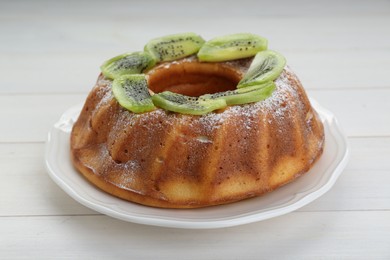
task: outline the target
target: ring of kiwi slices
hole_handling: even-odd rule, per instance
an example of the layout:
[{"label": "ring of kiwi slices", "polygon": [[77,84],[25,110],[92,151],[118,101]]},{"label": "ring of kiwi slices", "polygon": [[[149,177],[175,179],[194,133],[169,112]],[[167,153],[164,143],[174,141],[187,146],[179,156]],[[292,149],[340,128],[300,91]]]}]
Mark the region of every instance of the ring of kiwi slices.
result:
[{"label": "ring of kiwi slices", "polygon": [[[200,36],[194,33],[182,33],[180,34],[170,35],[150,40],[144,47],[144,51],[127,53],[114,57],[103,63],[101,70],[106,79],[112,80],[112,89],[114,96],[122,107],[134,113],[142,113],[152,111],[158,107],[173,112],[194,115],[201,115],[230,106],[262,101],[270,96],[275,89],[274,80],[281,74],[286,63],[285,58],[277,52],[267,49],[268,40],[258,35],[246,33],[231,34],[206,41]],[[157,93],[150,91],[147,77],[145,73],[159,64],[170,62],[196,55],[199,63],[216,63],[254,57],[247,71],[237,85],[235,89],[193,97],[168,91]]]}]

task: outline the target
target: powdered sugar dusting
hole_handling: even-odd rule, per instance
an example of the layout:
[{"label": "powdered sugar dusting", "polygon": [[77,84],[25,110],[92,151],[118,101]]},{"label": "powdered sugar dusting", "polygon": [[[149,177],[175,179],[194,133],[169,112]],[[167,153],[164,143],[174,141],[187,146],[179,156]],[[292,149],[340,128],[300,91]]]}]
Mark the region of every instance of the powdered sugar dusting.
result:
[{"label": "powdered sugar dusting", "polygon": [[97,81],[95,88],[97,88],[97,90],[92,92],[96,93],[95,94],[98,101],[98,102],[95,106],[92,113],[96,113],[101,107],[105,105],[113,99],[113,95],[111,89],[111,87],[112,81],[107,79],[101,75],[100,75]]},{"label": "powdered sugar dusting", "polygon": [[[119,114],[118,124],[114,125],[111,133],[119,132],[125,127],[133,125],[138,121],[144,122],[144,128],[156,129],[156,127],[163,127],[160,125],[148,125],[152,118],[159,118],[164,119],[165,129],[168,124],[190,124],[199,123],[206,128],[205,131],[210,132],[224,124],[224,122],[230,118],[254,118],[260,114],[264,114],[272,113],[272,117],[267,118],[263,115],[261,118],[268,121],[266,123],[271,124],[274,119],[282,120],[292,112],[291,106],[297,106],[296,102],[299,98],[295,84],[291,83],[292,78],[296,79],[295,74],[286,66],[281,74],[275,81],[276,89],[271,96],[264,100],[259,102],[241,105],[230,106],[221,112],[216,111],[200,116],[192,116],[173,113],[157,108],[153,111],[141,114],[136,114],[125,111]],[[96,107],[95,112],[102,106],[106,105],[114,98],[111,91],[107,91],[107,88],[111,88],[111,81],[99,76],[97,85],[105,86],[101,92],[102,97]],[[235,61],[229,62],[231,66],[237,66],[245,70],[250,64],[250,59],[246,59],[239,64]],[[246,129],[251,129],[251,120],[242,120]],[[191,56],[182,60],[194,61],[197,57]],[[193,119],[188,121],[188,116]],[[168,66],[172,63],[167,63],[166,66]]]},{"label": "powdered sugar dusting", "polygon": [[[258,115],[272,113],[274,118],[283,118],[291,112],[291,106],[294,106],[296,101],[299,98],[295,88],[289,78],[292,72],[289,72],[289,69],[285,69],[275,82],[276,86],[276,89],[271,96],[264,100],[259,102],[242,105],[238,105],[227,107],[223,113],[210,113],[203,116],[204,117],[200,120],[207,121],[210,126],[218,127],[227,118],[231,117],[235,118],[239,117],[244,118],[253,118]],[[249,124],[244,126],[248,129],[252,128]],[[251,122],[250,120],[245,122]]]},{"label": "powdered sugar dusting", "polygon": [[[267,123],[272,123],[273,117],[282,120],[292,112],[291,107],[296,105],[296,101],[299,100],[296,87],[291,83],[291,77],[296,77],[287,66],[279,77],[275,81],[276,89],[271,96],[264,100],[259,102],[241,105],[230,106],[221,112],[220,111],[216,111],[200,116],[191,116],[168,112],[159,108],[148,113],[140,114],[134,114],[129,118],[120,118],[119,120],[124,121],[128,124],[132,124],[136,120],[145,120],[146,123],[152,118],[164,118],[168,124],[192,124],[199,123],[206,128],[205,131],[209,132],[219,128],[224,122],[230,118],[251,118],[258,117],[259,114],[265,114],[272,113],[272,118],[268,118],[269,122]],[[251,120],[243,120],[246,129],[251,129]],[[188,121],[188,117],[192,117],[192,120]],[[265,116],[261,118],[265,120]],[[104,98],[109,98],[108,96]]]}]

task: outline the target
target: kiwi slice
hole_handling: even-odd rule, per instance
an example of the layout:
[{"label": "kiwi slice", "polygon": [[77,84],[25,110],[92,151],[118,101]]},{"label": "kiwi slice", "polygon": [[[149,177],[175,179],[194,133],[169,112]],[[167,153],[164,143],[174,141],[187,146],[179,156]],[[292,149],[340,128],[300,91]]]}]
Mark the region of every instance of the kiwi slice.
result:
[{"label": "kiwi slice", "polygon": [[152,96],[152,99],[155,105],[167,110],[184,114],[198,115],[202,115],[208,113],[212,111],[226,107],[226,103],[224,99],[219,99],[211,100],[213,99],[205,100],[201,100],[195,97],[192,97],[168,91],[163,92],[159,93]]},{"label": "kiwi slice", "polygon": [[112,86],[112,90],[115,97],[121,106],[135,113],[140,113],[150,111],[154,109],[155,107],[152,101],[150,94],[148,90],[148,86],[146,78],[144,74],[134,74],[132,75],[124,75],[117,78],[113,80]]},{"label": "kiwi slice", "polygon": [[283,70],[285,66],[286,62],[285,58],[280,54],[275,51],[267,50],[258,53],[255,57],[250,66],[247,72],[242,79],[238,84],[237,88],[241,88],[253,85],[258,85],[268,81],[272,81],[276,79],[280,75]]},{"label": "kiwi slice", "polygon": [[257,85],[244,88],[210,94],[203,95],[198,98],[201,100],[210,100],[210,99],[214,100],[221,99],[225,100],[227,105],[237,105],[244,104],[261,101],[267,98],[272,94],[276,87],[274,82],[270,81],[261,85]]},{"label": "kiwi slice", "polygon": [[200,61],[211,62],[217,62],[233,60],[240,59],[253,56],[260,51],[267,49],[268,40],[257,35],[246,33],[238,33],[214,38],[203,45],[197,54]]},{"label": "kiwi slice", "polygon": [[115,57],[103,63],[104,64],[100,67],[104,76],[108,78],[113,79],[126,74],[137,74],[141,73],[150,68],[154,66],[156,62],[152,56],[148,53],[144,52],[135,52],[131,53],[126,53]]},{"label": "kiwi slice", "polygon": [[150,53],[154,58],[160,62],[174,60],[186,57],[191,55],[197,52],[204,43],[204,39],[198,35],[194,33],[182,33],[180,34],[170,35],[158,38],[152,39],[145,45],[144,50]]}]

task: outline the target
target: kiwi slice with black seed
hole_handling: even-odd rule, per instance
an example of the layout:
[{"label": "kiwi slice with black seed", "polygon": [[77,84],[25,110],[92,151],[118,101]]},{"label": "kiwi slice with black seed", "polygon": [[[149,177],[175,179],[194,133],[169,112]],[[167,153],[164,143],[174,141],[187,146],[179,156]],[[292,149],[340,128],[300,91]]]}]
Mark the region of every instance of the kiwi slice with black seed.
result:
[{"label": "kiwi slice with black seed", "polygon": [[267,39],[257,35],[246,33],[238,33],[214,38],[208,41],[202,46],[197,55],[200,61],[209,62],[217,62],[233,60],[245,58],[253,56],[260,51],[268,49],[267,48],[268,43]]},{"label": "kiwi slice with black seed", "polygon": [[203,95],[199,97],[199,100],[214,100],[221,99],[225,100],[227,105],[237,105],[244,104],[261,101],[267,98],[272,94],[276,87],[274,82],[270,81],[261,85],[257,85],[244,88],[210,94]]},{"label": "kiwi slice with black seed", "polygon": [[226,107],[226,102],[222,99],[217,99],[201,100],[195,97],[192,97],[168,91],[163,92],[159,93],[152,96],[152,99],[155,105],[169,111],[176,112],[184,114],[198,115],[202,115],[208,113],[212,111]]},{"label": "kiwi slice with black seed", "polygon": [[258,53],[253,60],[247,72],[242,79],[238,84],[237,88],[242,88],[253,85],[258,85],[268,81],[272,81],[276,79],[281,73],[286,65],[286,61],[284,57],[280,54],[274,51],[268,50]]},{"label": "kiwi slice with black seed", "polygon": [[179,34],[169,35],[157,38],[151,40],[145,45],[144,50],[148,52],[159,62],[170,61],[186,57],[198,52],[200,48],[205,42],[203,38],[198,35],[194,33],[183,33]]},{"label": "kiwi slice with black seed", "polygon": [[101,66],[101,70],[104,76],[111,79],[114,79],[120,76],[128,74],[138,74],[143,72],[151,68],[155,65],[156,61],[154,59],[149,53],[145,52],[134,52],[132,53],[127,53],[114,57],[107,61]]},{"label": "kiwi slice with black seed", "polygon": [[115,97],[121,106],[135,113],[139,113],[146,112],[153,110],[155,107],[152,101],[151,96],[148,89],[148,84],[146,78],[144,74],[134,74],[132,75],[124,75],[117,78],[113,80],[112,86],[112,90]]}]

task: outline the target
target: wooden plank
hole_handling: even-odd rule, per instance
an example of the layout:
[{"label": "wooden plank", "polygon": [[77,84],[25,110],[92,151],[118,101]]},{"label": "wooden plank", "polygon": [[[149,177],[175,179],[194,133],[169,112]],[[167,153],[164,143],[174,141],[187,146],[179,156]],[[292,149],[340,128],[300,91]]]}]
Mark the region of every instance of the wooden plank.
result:
[{"label": "wooden plank", "polygon": [[44,151],[44,143],[23,143],[21,144],[0,144],[0,163],[1,167],[0,176],[3,181],[0,182],[0,188],[1,192],[0,201],[0,216],[42,215],[63,215],[86,214],[96,214],[96,212],[90,210],[76,202],[57,186],[50,178],[44,166],[44,161],[43,157]]},{"label": "wooden plank", "polygon": [[[0,47],[0,69],[4,76],[0,85],[0,93],[57,93],[82,92],[88,90],[99,72],[99,66],[107,59],[124,52],[142,50],[147,41],[157,36],[191,30],[199,33],[207,39],[220,35],[238,32],[243,28],[247,31],[263,35],[269,39],[269,47],[279,51],[287,57],[288,62],[296,71],[308,89],[390,87],[390,78],[387,74],[390,67],[390,34],[386,33],[390,23],[390,12],[387,8],[380,9],[388,15],[365,15],[326,17],[320,15],[316,17],[295,14],[286,16],[261,15],[263,8],[254,8],[256,15],[242,17],[238,16],[227,16],[216,19],[210,9],[200,20],[197,12],[188,14],[183,22],[177,23],[177,17],[165,18],[156,16],[154,20],[140,12],[142,5],[130,8],[120,8],[129,14],[121,16],[116,13],[113,17],[96,15],[100,11],[110,12],[119,8],[110,4],[110,8],[106,9],[96,4],[96,12],[91,12],[88,5],[79,5],[76,11],[69,4],[62,8],[49,4],[43,10],[38,3],[30,6],[33,10],[39,8],[35,13],[26,7],[31,4],[27,2],[18,3],[10,2],[5,4],[4,13],[0,25],[0,31],[9,36],[4,38]],[[373,6],[361,3],[361,5],[354,3],[347,9],[368,10]],[[293,6],[308,13],[312,4],[308,1],[303,8],[297,4]],[[160,28],[158,32],[149,28],[156,28],[156,19]],[[384,6],[387,2],[374,2]],[[67,12],[72,12],[72,20]],[[328,7],[317,8],[322,11]],[[18,10],[6,12],[7,7],[11,10]],[[84,15],[78,16],[78,11]]]},{"label": "wooden plank", "polygon": [[[366,14],[380,15],[389,13],[389,3],[385,0],[378,0],[369,2],[362,0],[354,1],[350,0],[336,1],[338,0],[320,1],[297,0],[292,5],[288,1],[268,2],[266,4],[251,0],[246,0],[238,2],[229,2],[229,8],[222,8],[226,2],[220,0],[211,2],[203,0],[194,2],[185,2],[177,0],[169,0],[164,2],[164,4],[156,0],[134,4],[121,0],[107,2],[101,0],[95,1],[93,5],[89,2],[81,2],[73,0],[66,3],[41,0],[32,2],[28,1],[15,1],[9,0],[2,2],[2,10],[4,15],[13,16],[17,13],[21,15],[33,16],[45,14],[53,17],[62,16],[87,17],[87,18],[95,16],[100,17],[108,16],[108,18],[123,17],[130,15],[136,16],[142,13],[151,17],[164,15],[167,17],[179,17],[196,16],[200,18],[206,16],[211,16],[219,18],[229,16],[245,17],[252,16],[306,16],[310,17],[327,16],[350,16]],[[92,10],[89,12],[83,12],[86,10]]]},{"label": "wooden plank", "polygon": [[0,142],[42,142],[46,140],[48,132],[56,121],[58,121],[63,112],[70,107],[84,102],[87,94],[81,95],[74,95],[60,94],[58,95],[14,95],[0,96],[0,121],[3,122],[0,126],[0,132],[2,133],[0,137]]},{"label": "wooden plank", "polygon": [[[78,94],[28,95],[0,95],[0,122],[7,122],[0,125],[0,142],[41,142],[46,140],[47,133],[53,124],[59,119],[61,114],[72,105],[83,103],[88,93],[84,94]],[[390,111],[390,89],[376,89],[370,90],[362,89],[357,91],[341,90],[310,90],[308,93],[336,115],[348,136],[390,136],[390,117],[386,116],[386,111]]]},{"label": "wooden plank", "polygon": [[331,111],[336,117],[348,136],[352,137],[361,136],[390,136],[390,117],[387,115],[390,110],[390,89],[364,89],[351,91],[347,89],[345,90],[318,90],[308,91],[309,95],[317,100],[323,106]]},{"label": "wooden plank", "polygon": [[374,50],[347,51],[341,50],[330,50],[328,51],[321,51],[309,53],[299,52],[283,52],[287,59],[290,66],[298,76],[301,81],[307,90],[328,89],[352,89],[347,91],[349,92],[353,89],[358,89],[362,88],[366,89],[381,88],[385,88],[390,89],[390,78],[388,72],[390,68],[390,51],[385,52]]},{"label": "wooden plank", "polygon": [[341,210],[390,210],[390,189],[386,188],[387,184],[383,185],[382,183],[389,183],[390,161],[388,160],[390,152],[390,137],[385,138],[353,138],[349,139],[351,155],[350,160],[346,168],[332,189],[327,193],[312,203],[300,209],[300,211],[318,211]]},{"label": "wooden plank", "polygon": [[[72,54],[67,53],[47,55],[31,54],[14,54],[8,53],[2,54],[3,59],[0,60],[0,69],[7,77],[2,78],[0,85],[0,94],[27,93],[82,93],[90,90],[100,72],[99,66],[111,55],[103,53],[91,53],[87,54],[77,52]],[[378,52],[377,50],[343,51],[338,50],[332,51],[311,52],[291,51],[287,50],[282,52],[287,59],[290,67],[296,72],[306,89],[327,89],[384,88],[390,89],[390,78],[388,74],[390,66],[390,52]]]},{"label": "wooden plank", "polygon": [[100,72],[99,67],[103,60],[98,58],[93,55],[77,54],[38,55],[21,54],[17,55],[9,54],[5,54],[0,62],[0,68],[7,77],[1,78],[0,89],[0,94],[46,94],[57,93],[61,94],[76,93],[82,93],[87,92],[93,87]]},{"label": "wooden plank", "polygon": [[[97,214],[74,201],[51,180],[44,167],[43,163],[44,144],[40,143],[22,144],[0,144],[0,164],[2,168],[0,172],[0,190],[3,191],[0,197],[0,216],[48,215]],[[303,208],[299,211],[327,211],[360,210],[390,210],[390,190],[387,185],[390,181],[390,162],[388,158],[390,151],[390,138],[350,138],[351,148],[351,161],[333,188],[326,194],[317,200]]]},{"label": "wooden plank", "polygon": [[[141,14],[134,15],[117,16],[110,18],[93,15],[92,17],[85,16],[79,17],[57,16],[53,17],[48,14],[37,16],[22,15],[14,17],[1,17],[0,30],[10,36],[3,39],[0,49],[0,54],[36,54],[37,63],[42,56],[57,54],[76,55],[90,54],[99,55],[103,58],[108,58],[121,52],[142,50],[147,41],[161,35],[176,33],[190,30],[201,34],[206,40],[221,35],[245,31],[256,33],[268,38],[270,48],[282,51],[316,52],[329,51],[357,52],[361,50],[386,51],[390,46],[390,35],[385,33],[388,29],[390,19],[389,15],[379,16],[344,16],[329,18],[320,16],[315,18],[302,16],[294,17],[276,16],[236,17],[224,17],[217,20],[212,16],[206,16],[201,19],[197,16],[187,16],[184,22],[178,23],[176,18],[156,17],[152,19]],[[158,20],[159,28],[158,32],[150,29],[156,27],[156,20]]]},{"label": "wooden plank", "polygon": [[110,258],[137,259],[277,259],[390,259],[390,253],[390,211],[360,211],[358,212],[297,212],[269,220],[237,227],[212,230],[188,230],[161,228],[128,223],[103,216],[41,217],[17,217],[1,218],[0,225],[0,248],[1,256],[7,259],[22,257],[37,258],[106,259]]}]

